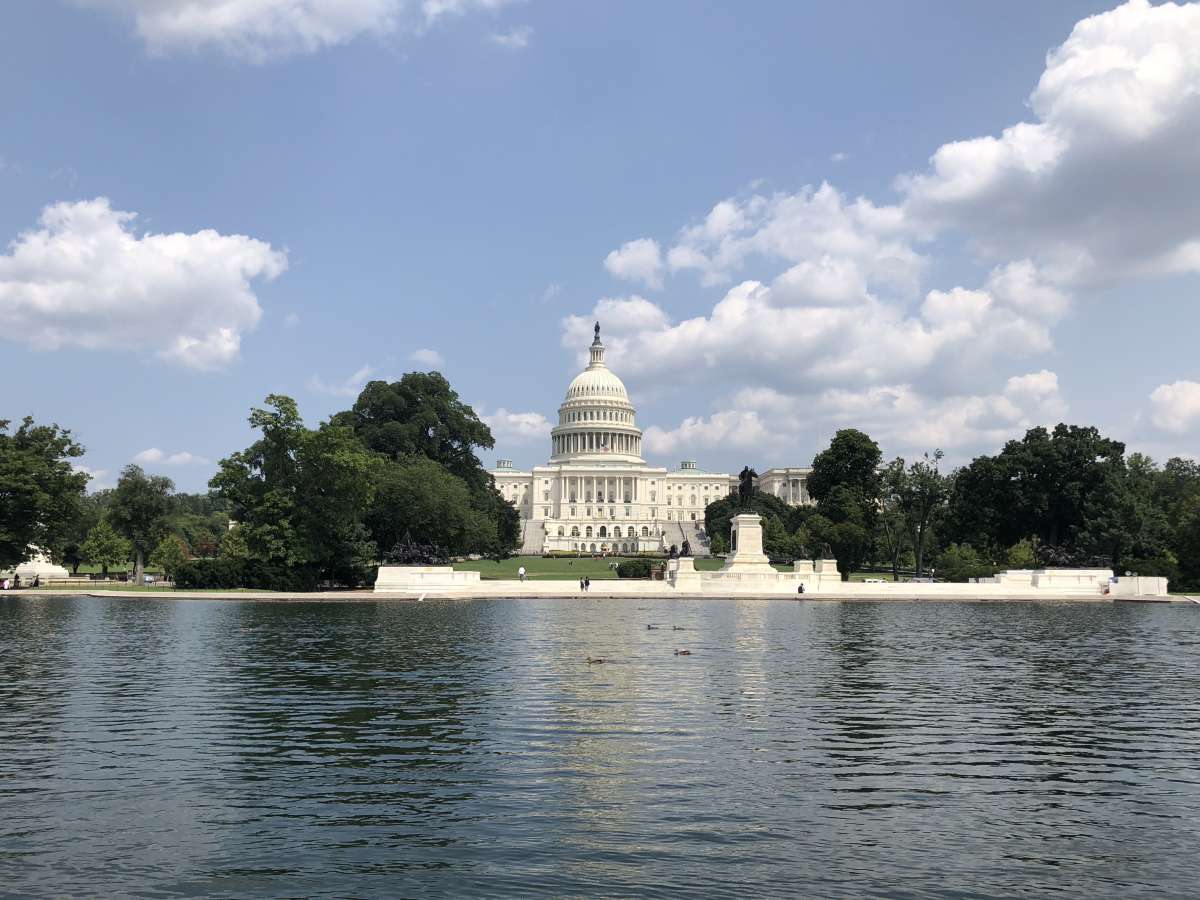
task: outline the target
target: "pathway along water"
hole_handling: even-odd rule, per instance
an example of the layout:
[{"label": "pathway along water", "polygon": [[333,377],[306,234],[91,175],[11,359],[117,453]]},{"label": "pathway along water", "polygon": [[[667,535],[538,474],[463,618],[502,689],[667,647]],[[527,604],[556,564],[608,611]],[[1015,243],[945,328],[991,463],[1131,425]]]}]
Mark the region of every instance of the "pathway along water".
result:
[{"label": "pathway along water", "polygon": [[1190,605],[677,602],[610,604],[586,599],[352,604],[217,602],[44,597],[0,599],[0,894],[24,896],[544,896],[1069,897],[1194,896],[1200,875],[1195,843],[1200,813],[1200,608]]}]

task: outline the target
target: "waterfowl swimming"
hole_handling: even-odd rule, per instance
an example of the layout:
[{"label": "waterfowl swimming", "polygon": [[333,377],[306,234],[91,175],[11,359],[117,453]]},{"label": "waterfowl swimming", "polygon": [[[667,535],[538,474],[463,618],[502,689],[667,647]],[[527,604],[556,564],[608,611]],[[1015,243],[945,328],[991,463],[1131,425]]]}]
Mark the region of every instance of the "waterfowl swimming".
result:
[{"label": "waterfowl swimming", "polygon": [[595,658],[589,656],[586,660],[588,664],[601,664],[605,662],[605,658]]},{"label": "waterfowl swimming", "polygon": [[673,625],[671,630],[678,631],[684,630],[686,629],[682,626]]},{"label": "waterfowl swimming", "polygon": [[658,630],[658,626],[650,624],[647,625],[647,630]]},{"label": "waterfowl swimming", "polygon": [[682,655],[691,655],[692,651],[684,649],[685,650],[676,649],[673,654],[677,656]]}]

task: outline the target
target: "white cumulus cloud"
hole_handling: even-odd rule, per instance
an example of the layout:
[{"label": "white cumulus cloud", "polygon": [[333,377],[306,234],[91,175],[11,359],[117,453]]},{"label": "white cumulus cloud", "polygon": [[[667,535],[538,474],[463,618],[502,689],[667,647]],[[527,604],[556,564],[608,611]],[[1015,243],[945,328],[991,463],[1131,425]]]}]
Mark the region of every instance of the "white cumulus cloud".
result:
[{"label": "white cumulus cloud", "polygon": [[363,365],[343,381],[336,383],[328,383],[315,374],[311,376],[308,382],[309,391],[339,397],[356,398],[371,377],[376,373],[376,369],[369,365]]},{"label": "white cumulus cloud", "polygon": [[75,5],[105,9],[130,21],[139,37],[152,53],[159,54],[214,49],[236,58],[259,63],[287,55],[314,52],[327,47],[344,44],[362,35],[382,36],[398,32],[418,32],[449,16],[459,16],[478,10],[493,11],[506,4],[503,0],[370,0],[73,0]]},{"label": "white cumulus cloud", "polygon": [[865,282],[908,293],[914,291],[927,261],[913,246],[914,232],[900,207],[878,206],[864,198],[850,199],[826,182],[817,187],[807,186],[795,193],[755,194],[745,198],[730,198],[717,203],[703,220],[686,227],[667,253],[667,265],[672,271],[697,270],[705,284],[724,284],[753,260],[778,260],[794,263],[815,263],[824,260],[829,264],[855,267]]},{"label": "white cumulus cloud", "polygon": [[271,280],[287,269],[287,255],[260,240],[241,235],[224,235],[212,230],[167,234],[140,233],[134,229],[136,214],[113,209],[107,197],[53,205],[44,209],[37,228],[20,234],[0,259],[0,328],[7,337],[44,350],[72,347],[149,352],[167,361],[199,370],[221,370],[237,357],[243,335],[255,327],[262,312],[251,284],[256,279]]},{"label": "white cumulus cloud", "polygon": [[501,407],[493,413],[480,412],[480,417],[490,428],[494,438],[498,444],[518,443],[523,444],[548,441],[552,427],[550,422],[543,414],[535,412],[514,412]]},{"label": "white cumulus cloud", "polygon": [[997,260],[1029,258],[1059,286],[1102,282],[1133,276],[1200,271],[1200,153],[1200,29],[1200,4],[1150,3],[1145,0],[1131,0],[1120,7],[1079,21],[1065,42],[1049,54],[1044,72],[1028,101],[1036,121],[1013,123],[998,134],[944,144],[932,155],[928,171],[899,179],[907,216],[924,227],[962,229],[980,252]]},{"label": "white cumulus cloud", "polygon": [[156,447],[151,447],[136,454],[133,458],[133,462],[143,465],[183,466],[190,465],[206,465],[210,462],[205,458],[187,451],[180,451],[168,454]]},{"label": "white cumulus cloud", "polygon": [[533,34],[533,29],[528,26],[518,26],[503,32],[494,33],[489,37],[492,43],[509,50],[521,50],[529,47]]},{"label": "white cumulus cloud", "polygon": [[639,281],[649,288],[660,288],[662,284],[663,261],[660,245],[653,239],[643,238],[626,242],[619,248],[610,252],[604,260],[605,268],[616,277],[626,280]]},{"label": "white cumulus cloud", "polygon": [[1200,426],[1200,382],[1181,380],[1170,384],[1163,384],[1154,389],[1150,396],[1152,412],[1152,420],[1156,426],[1170,433],[1179,434],[1190,432]]},{"label": "white cumulus cloud", "polygon": [[410,354],[409,358],[412,362],[430,369],[438,369],[445,366],[445,361],[442,355],[436,350],[427,348],[421,348]]}]

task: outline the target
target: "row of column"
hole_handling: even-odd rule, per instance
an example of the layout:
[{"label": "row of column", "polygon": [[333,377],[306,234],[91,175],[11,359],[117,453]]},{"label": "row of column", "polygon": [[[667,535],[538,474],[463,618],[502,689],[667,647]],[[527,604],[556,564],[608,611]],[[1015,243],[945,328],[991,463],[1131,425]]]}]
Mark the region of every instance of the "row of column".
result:
[{"label": "row of column", "polygon": [[621,432],[577,432],[558,435],[554,437],[553,451],[555,455],[567,453],[599,452],[605,446],[612,452],[627,454],[640,455],[640,436]]},{"label": "row of column", "polygon": [[[638,479],[634,477],[600,476],[565,476],[565,499],[572,503],[602,502],[611,503],[638,502]],[[597,499],[602,496],[603,500]]]}]

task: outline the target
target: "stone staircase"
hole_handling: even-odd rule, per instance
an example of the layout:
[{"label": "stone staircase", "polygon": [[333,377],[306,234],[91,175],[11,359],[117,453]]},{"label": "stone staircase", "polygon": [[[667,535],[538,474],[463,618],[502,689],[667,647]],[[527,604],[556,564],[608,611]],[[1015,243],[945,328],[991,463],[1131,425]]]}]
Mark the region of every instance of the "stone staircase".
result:
[{"label": "stone staircase", "polygon": [[674,543],[681,548],[685,539],[689,542],[692,555],[696,557],[706,557],[711,555],[709,539],[703,535],[703,527],[701,522],[684,521],[668,523],[667,531],[667,545]]},{"label": "stone staircase", "polygon": [[522,538],[520,546],[516,550],[516,555],[542,555],[544,547],[545,533],[544,525],[540,521],[522,520]]}]

